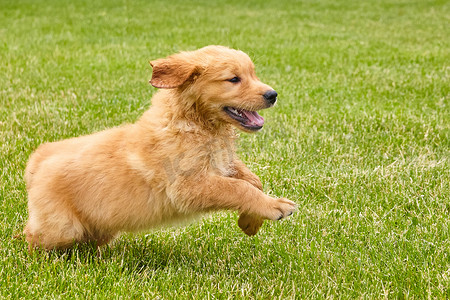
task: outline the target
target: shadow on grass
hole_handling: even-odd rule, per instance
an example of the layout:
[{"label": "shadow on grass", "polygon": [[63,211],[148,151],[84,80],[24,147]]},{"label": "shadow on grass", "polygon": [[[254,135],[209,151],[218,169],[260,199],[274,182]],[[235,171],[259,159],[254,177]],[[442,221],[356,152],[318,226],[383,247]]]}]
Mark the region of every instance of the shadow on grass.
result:
[{"label": "shadow on grass", "polygon": [[110,246],[105,247],[103,255],[105,259],[116,260],[120,260],[123,268],[129,271],[139,273],[145,270],[151,270],[155,271],[164,269],[169,267],[176,268],[183,266],[185,268],[195,268],[198,264],[202,256],[201,251],[194,249],[189,249],[186,243],[174,240],[167,240],[159,238],[153,240],[151,236],[147,236],[144,238],[136,237],[136,239],[130,240],[122,239],[118,241]]},{"label": "shadow on grass", "polygon": [[27,256],[37,262],[55,262],[71,264],[73,266],[77,266],[96,265],[108,263],[116,264],[124,272],[136,272],[140,273],[144,270],[159,270],[164,269],[169,266],[176,267],[183,265],[185,268],[194,267],[198,262],[201,256],[200,251],[186,249],[186,244],[178,242],[174,240],[154,239],[150,236],[136,236],[133,238],[120,238],[110,244],[99,247],[94,243],[80,243],[76,244],[71,248],[63,250],[53,250],[49,251],[38,249],[28,252],[28,244],[24,238],[17,237],[12,240],[16,248],[27,252]]}]

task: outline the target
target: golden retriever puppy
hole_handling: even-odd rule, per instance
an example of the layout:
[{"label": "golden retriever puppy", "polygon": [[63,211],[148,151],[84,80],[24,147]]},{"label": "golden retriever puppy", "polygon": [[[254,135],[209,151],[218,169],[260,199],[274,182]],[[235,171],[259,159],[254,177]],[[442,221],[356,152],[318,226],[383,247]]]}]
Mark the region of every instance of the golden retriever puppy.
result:
[{"label": "golden retriever puppy", "polygon": [[168,223],[185,220],[205,212],[228,209],[240,212],[238,224],[247,235],[255,235],[264,219],[277,220],[292,214],[295,209],[295,203],[284,198],[276,199],[263,194],[260,179],[247,168],[237,157],[234,149],[235,127],[247,132],[255,132],[263,127],[264,120],[256,111],[274,106],[278,94],[269,86],[259,81],[255,74],[254,65],[246,53],[221,46],[209,46],[192,52],[183,52],[151,62],[153,73],[150,83],[160,90],[154,95],[150,109],[134,124],[126,125],[89,135],[41,145],[31,156],[25,171],[25,177],[29,198],[28,203],[29,219],[24,230],[30,249],[37,247],[48,249],[71,247],[74,243],[91,241],[100,245],[107,243],[122,231],[140,231]]}]

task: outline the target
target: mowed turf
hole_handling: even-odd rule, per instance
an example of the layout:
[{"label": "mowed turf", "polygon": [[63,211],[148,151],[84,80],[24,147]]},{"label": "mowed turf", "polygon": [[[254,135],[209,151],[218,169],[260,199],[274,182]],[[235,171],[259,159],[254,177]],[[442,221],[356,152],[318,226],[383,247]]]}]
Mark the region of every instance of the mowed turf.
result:
[{"label": "mowed turf", "polygon": [[[113,298],[206,299],[247,298],[263,299],[316,298],[450,298],[450,292],[450,63],[450,7],[448,1],[339,1],[333,0],[277,1],[44,1],[0,0],[0,263],[0,298],[65,298],[92,299]],[[23,173],[29,155],[41,143],[82,135],[136,120],[147,108],[155,91],[148,83],[152,73],[148,61],[182,50],[193,50],[209,44],[219,44],[241,49],[254,59],[260,79],[274,87],[280,95],[277,107],[261,112],[267,121],[263,131],[254,135],[241,134],[239,149],[241,157],[262,180],[265,192],[275,196],[284,196],[298,203],[299,209],[293,216],[280,222],[266,222],[257,236],[249,238],[238,229],[236,213],[224,212],[212,215],[188,226],[124,235],[100,251],[88,246],[79,247],[71,251],[29,254],[24,240],[11,238],[22,231],[27,218],[27,201]]]}]

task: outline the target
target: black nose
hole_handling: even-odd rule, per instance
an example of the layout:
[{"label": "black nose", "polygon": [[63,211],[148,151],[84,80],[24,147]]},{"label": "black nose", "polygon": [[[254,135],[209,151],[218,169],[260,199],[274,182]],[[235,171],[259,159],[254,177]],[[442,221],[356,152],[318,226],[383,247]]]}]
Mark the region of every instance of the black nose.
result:
[{"label": "black nose", "polygon": [[273,105],[277,100],[277,92],[274,90],[269,90],[271,91],[267,91],[263,96],[266,101],[270,104]]}]

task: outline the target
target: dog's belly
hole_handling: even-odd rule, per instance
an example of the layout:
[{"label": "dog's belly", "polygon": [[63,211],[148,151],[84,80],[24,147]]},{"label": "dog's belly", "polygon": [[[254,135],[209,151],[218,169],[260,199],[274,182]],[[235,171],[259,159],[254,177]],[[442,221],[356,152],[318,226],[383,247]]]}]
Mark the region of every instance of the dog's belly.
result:
[{"label": "dog's belly", "polygon": [[[67,185],[72,191],[74,205],[88,223],[98,231],[108,231],[112,233],[122,231],[140,231],[168,224],[182,222],[193,218],[192,214],[180,211],[167,196],[162,183],[155,179],[151,181],[127,168],[109,169],[105,171],[92,167],[85,166],[79,174],[73,170],[71,174],[75,179]],[[80,178],[84,179],[80,183]]]},{"label": "dog's belly", "polygon": [[125,213],[117,212],[117,215],[123,214],[121,219],[119,216],[119,222],[122,218],[122,221],[116,225],[122,231],[143,231],[169,225],[184,224],[190,222],[198,217],[200,214],[192,212],[183,212],[173,205],[171,200],[164,194],[154,194],[150,192],[148,199],[144,199],[137,201],[136,206],[132,208]]}]

